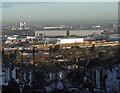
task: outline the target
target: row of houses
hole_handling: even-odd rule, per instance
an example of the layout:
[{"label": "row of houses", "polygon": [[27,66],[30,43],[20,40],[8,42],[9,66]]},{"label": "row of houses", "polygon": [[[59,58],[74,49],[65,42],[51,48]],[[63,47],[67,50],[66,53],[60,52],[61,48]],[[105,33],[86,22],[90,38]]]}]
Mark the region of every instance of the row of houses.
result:
[{"label": "row of houses", "polygon": [[109,69],[102,67],[98,67],[88,71],[89,80],[87,81],[91,81],[93,84],[96,90],[97,91],[102,90],[107,91],[111,93],[115,92],[118,93],[119,93],[120,89],[120,64],[118,64]]},{"label": "row of houses", "polygon": [[[94,83],[96,90],[104,90],[112,92],[112,93],[115,92],[119,93],[120,89],[120,63],[118,64],[116,64],[109,68],[105,68],[104,66],[102,67],[98,67],[90,69],[87,72],[86,70],[87,74],[84,76],[87,77],[86,75],[88,74],[89,78],[90,81],[91,79],[93,84]],[[33,86],[32,85],[33,77],[32,71],[34,70],[30,69],[21,69],[21,67],[17,66],[11,62],[3,61],[2,64],[2,75],[0,76],[0,80],[2,81],[1,85],[6,86],[8,85],[8,83],[11,79],[11,77],[14,78],[17,83],[21,86],[23,81],[29,81],[29,85]],[[57,77],[60,79],[64,78],[66,73],[65,72],[64,70],[59,70],[55,67],[56,68],[51,67],[53,68],[47,68],[49,67],[40,66],[42,67],[37,67],[35,68],[36,76],[38,76],[38,73],[44,75],[45,82],[50,82],[50,81],[55,79],[57,73]],[[84,79],[85,82],[88,79]],[[37,78],[41,79],[40,77]]]},{"label": "row of houses", "polygon": [[[120,89],[120,63],[118,58],[116,61],[115,59],[115,64],[114,64],[110,62],[108,63],[110,64],[106,63],[108,62],[102,63],[101,64],[96,66],[96,64],[98,64],[97,62],[92,65],[94,66],[90,67],[90,69],[86,72],[90,75],[89,76],[94,84],[94,86],[95,86],[97,90],[102,90],[107,91],[112,93],[114,92],[119,93]],[[88,63],[89,67],[90,66],[89,64],[91,63]],[[111,59],[110,61],[112,61]]]},{"label": "row of houses", "polygon": [[[20,85],[21,85],[21,82],[25,83],[22,81],[28,81],[30,86],[32,86],[33,79],[33,75],[35,75],[37,77],[42,75],[45,77],[44,78],[45,82],[50,82],[50,81],[55,79],[57,74],[57,78],[62,79],[65,75],[63,74],[65,74],[64,70],[63,70],[60,68],[54,66],[50,67],[43,66],[37,67],[35,67],[35,73],[33,70],[33,66],[21,66],[24,64],[20,63],[19,65],[12,62],[10,62],[6,60],[2,60],[1,64],[2,68],[1,66],[2,70],[2,74],[0,78],[2,83],[1,84],[1,85],[6,86],[8,85],[8,82],[12,79],[10,78],[14,78],[16,82]],[[39,77],[39,81],[41,78]],[[41,75],[39,75],[40,73]]]},{"label": "row of houses", "polygon": [[5,35],[6,36],[2,36],[2,41],[6,44],[15,44],[27,42],[30,40],[34,39],[36,37],[32,36],[28,36],[22,35],[24,36],[18,35],[13,35],[9,36]]}]

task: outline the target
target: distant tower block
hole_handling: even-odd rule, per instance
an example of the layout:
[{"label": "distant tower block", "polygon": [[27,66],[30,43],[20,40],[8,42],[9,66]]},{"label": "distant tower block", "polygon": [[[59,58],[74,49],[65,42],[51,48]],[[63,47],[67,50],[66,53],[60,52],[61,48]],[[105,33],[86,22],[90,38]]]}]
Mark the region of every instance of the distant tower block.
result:
[{"label": "distant tower block", "polygon": [[20,30],[23,30],[24,28],[24,23],[22,22],[20,22]]},{"label": "distant tower block", "polygon": [[29,27],[28,29],[25,22],[20,22],[19,25],[19,30],[24,30],[29,29]]},{"label": "distant tower block", "polygon": [[23,27],[26,28],[26,24],[27,23],[23,22]]}]

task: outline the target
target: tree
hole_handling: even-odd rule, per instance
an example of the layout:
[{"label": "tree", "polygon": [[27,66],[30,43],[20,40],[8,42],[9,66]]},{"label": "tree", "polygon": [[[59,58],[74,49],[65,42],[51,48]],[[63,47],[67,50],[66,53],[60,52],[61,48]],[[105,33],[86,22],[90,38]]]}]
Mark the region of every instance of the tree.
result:
[{"label": "tree", "polygon": [[51,52],[55,51],[54,50],[54,49],[51,45],[49,48],[50,53]]},{"label": "tree", "polygon": [[91,53],[95,52],[95,45],[93,44],[91,48]]},{"label": "tree", "polygon": [[54,48],[55,53],[56,52],[60,51],[60,45],[56,45]]}]

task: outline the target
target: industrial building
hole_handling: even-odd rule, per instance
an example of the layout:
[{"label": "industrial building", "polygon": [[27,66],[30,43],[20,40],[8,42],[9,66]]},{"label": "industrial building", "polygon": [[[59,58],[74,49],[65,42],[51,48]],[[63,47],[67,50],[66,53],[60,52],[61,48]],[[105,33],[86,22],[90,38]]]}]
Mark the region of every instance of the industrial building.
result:
[{"label": "industrial building", "polygon": [[59,27],[61,26],[57,27],[45,27],[43,28],[47,30],[54,29],[63,29],[63,27]]},{"label": "industrial building", "polygon": [[35,35],[36,37],[45,36],[84,36],[96,34],[102,34],[100,33],[104,31],[102,30],[68,30],[70,31],[66,30],[42,30],[38,31],[35,31]]},{"label": "industrial building", "polygon": [[107,41],[120,41],[120,36],[119,38],[120,34],[113,34],[109,35],[109,37],[107,39]]},{"label": "industrial building", "polygon": [[84,38],[60,38],[62,39],[58,39],[57,44],[68,44],[77,43],[84,42]]}]

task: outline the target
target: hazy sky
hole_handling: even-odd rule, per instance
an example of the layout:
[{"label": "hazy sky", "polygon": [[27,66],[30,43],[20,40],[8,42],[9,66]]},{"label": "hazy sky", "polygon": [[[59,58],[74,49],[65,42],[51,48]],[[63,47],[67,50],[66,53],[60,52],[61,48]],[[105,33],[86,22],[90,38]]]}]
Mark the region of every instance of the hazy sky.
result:
[{"label": "hazy sky", "polygon": [[66,2],[60,3],[61,2],[57,3],[58,2],[54,3],[40,2],[35,3],[31,2],[33,3],[25,2],[27,3],[17,2],[4,2],[2,5],[2,18],[3,22],[7,22],[30,21],[49,21],[88,21],[105,20],[117,20],[118,18],[118,3],[116,2],[95,2],[97,3],[93,2],[71,2],[73,3],[69,2],[65,3]]},{"label": "hazy sky", "polygon": [[3,2],[119,2],[119,0],[0,0]]}]

